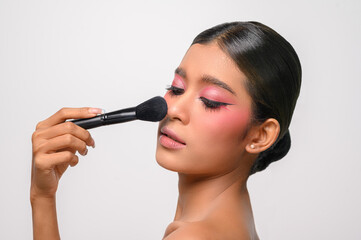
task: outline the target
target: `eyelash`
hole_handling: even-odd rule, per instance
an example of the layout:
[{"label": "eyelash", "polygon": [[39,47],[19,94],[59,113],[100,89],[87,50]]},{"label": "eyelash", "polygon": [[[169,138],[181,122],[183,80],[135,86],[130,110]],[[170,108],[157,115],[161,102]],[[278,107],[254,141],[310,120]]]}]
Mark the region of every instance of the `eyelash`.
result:
[{"label": "eyelash", "polygon": [[172,96],[176,96],[180,95],[184,93],[184,89],[173,86],[170,86],[166,88],[166,90],[170,91],[170,92]]},{"label": "eyelash", "polygon": [[[198,98],[202,101],[206,110],[220,110],[220,107],[223,106],[231,105],[231,104],[220,102],[210,100],[204,97],[203,97]],[[179,88],[174,86],[170,86],[166,88],[166,90],[170,91],[171,96],[176,96],[180,95],[184,93],[184,89]]]}]

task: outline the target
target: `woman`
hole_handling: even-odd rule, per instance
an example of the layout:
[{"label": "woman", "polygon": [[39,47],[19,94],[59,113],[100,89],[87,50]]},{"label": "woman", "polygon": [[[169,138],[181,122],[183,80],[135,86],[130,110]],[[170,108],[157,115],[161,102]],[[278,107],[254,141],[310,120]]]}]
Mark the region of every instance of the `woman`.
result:
[{"label": "woman", "polygon": [[[258,239],[246,184],[249,176],[255,172],[263,170],[272,162],[281,159],[290,149],[290,137],[288,129],[299,93],[301,82],[301,67],[297,55],[291,45],[277,33],[268,27],[256,22],[234,22],[216,26],[203,32],[196,37],[180,64],[175,71],[175,77],[165,96],[168,106],[168,115],[159,123],[158,140],[156,155],[157,162],[165,168],[179,173],[179,197],[174,221],[166,228],[164,239],[168,240],[187,239]],[[99,113],[101,109],[87,108],[79,109],[62,109],[46,120],[39,123],[33,135],[33,162],[31,192],[31,201],[33,209],[34,239],[59,239],[56,216],[55,195],[59,179],[69,165],[74,166],[79,162],[75,152],[86,155],[88,146],[94,146],[94,141],[88,131],[68,122],[63,122],[67,119],[92,117]]]}]

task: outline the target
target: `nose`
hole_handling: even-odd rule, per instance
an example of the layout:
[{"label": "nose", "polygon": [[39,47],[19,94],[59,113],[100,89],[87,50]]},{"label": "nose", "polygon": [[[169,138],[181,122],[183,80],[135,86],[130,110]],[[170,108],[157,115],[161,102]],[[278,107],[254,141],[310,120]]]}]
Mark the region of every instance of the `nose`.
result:
[{"label": "nose", "polygon": [[167,115],[170,120],[174,120],[179,121],[186,125],[189,123],[190,117],[190,113],[191,101],[190,97],[185,94],[177,96],[170,96],[168,92],[164,97],[166,101],[168,106],[168,110]]}]

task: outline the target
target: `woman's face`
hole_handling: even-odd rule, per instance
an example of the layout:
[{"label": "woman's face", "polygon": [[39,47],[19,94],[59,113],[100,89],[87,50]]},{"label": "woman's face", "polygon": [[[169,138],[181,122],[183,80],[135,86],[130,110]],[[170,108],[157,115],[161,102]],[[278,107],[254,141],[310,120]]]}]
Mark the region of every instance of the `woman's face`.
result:
[{"label": "woman's face", "polygon": [[176,71],[172,84],[164,97],[168,105],[168,113],[165,119],[160,122],[159,126],[156,156],[157,162],[164,168],[186,174],[216,175],[228,172],[240,166],[245,151],[246,141],[244,137],[250,120],[251,110],[251,99],[244,87],[245,76],[231,59],[215,44],[202,45],[196,44],[190,47]]}]

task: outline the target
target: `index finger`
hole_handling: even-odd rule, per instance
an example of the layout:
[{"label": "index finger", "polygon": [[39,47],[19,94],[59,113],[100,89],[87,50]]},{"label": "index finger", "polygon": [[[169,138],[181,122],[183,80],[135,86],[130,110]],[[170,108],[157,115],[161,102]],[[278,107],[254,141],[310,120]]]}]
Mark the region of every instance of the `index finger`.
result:
[{"label": "index finger", "polygon": [[95,108],[86,107],[82,108],[63,108],[45,120],[39,123],[36,127],[36,129],[46,128],[52,126],[65,122],[65,120],[69,119],[88,118],[93,117],[97,115],[102,113],[102,109],[98,108]]}]

